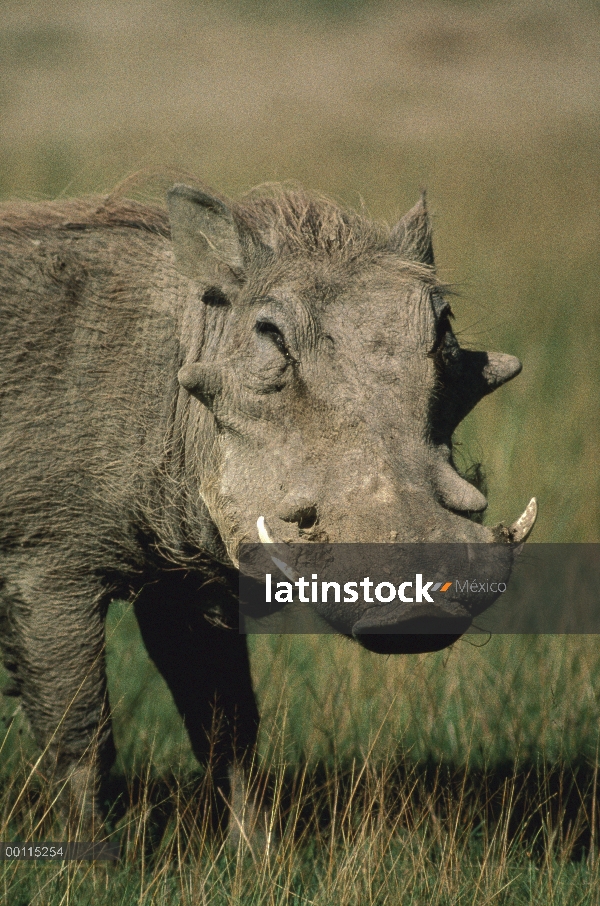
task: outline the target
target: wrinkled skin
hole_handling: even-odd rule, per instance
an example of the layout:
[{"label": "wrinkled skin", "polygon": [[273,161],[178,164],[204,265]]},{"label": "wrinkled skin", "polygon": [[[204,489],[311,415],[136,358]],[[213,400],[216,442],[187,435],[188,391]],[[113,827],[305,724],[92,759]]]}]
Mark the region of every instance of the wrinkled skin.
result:
[{"label": "wrinkled skin", "polygon": [[[114,759],[104,668],[104,618],[111,597],[132,595],[146,647],[169,685],[199,759],[214,758],[216,781],[227,797],[229,769],[252,756],[258,722],[244,637],[226,627],[235,624],[238,552],[241,541],[257,541],[257,518],[264,516],[280,544],[302,541],[352,542],[521,540],[481,526],[470,517],[486,508],[485,498],[455,471],[450,455],[453,429],[481,397],[517,374],[521,365],[511,356],[461,351],[451,329],[449,304],[435,275],[427,214],[422,200],[391,232],[299,191],[257,195],[238,205],[178,186],[169,195],[170,225],[162,213],[128,202],[97,201],[5,208],[0,219],[0,367],[2,376],[0,462],[0,636],[12,694],[19,695],[50,774],[67,782],[62,807],[93,832],[98,813],[98,783]],[[464,630],[464,621],[429,637],[360,635],[356,616],[336,627],[377,651],[427,650],[449,644]]]}]

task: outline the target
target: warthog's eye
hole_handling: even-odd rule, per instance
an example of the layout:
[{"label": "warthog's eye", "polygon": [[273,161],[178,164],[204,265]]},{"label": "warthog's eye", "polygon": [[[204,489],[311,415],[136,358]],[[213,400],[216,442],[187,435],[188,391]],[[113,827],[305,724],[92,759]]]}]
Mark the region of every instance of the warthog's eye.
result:
[{"label": "warthog's eye", "polygon": [[285,357],[290,363],[295,361],[289,350],[282,332],[279,327],[272,322],[267,320],[262,319],[256,322],[255,328],[256,332],[259,336],[263,336],[270,340]]},{"label": "warthog's eye", "polygon": [[429,351],[430,356],[434,357],[442,352],[450,329],[450,326],[446,319],[444,319],[437,323],[434,343]]},{"label": "warthog's eye", "polygon": [[442,305],[439,308],[434,343],[428,355],[434,356],[443,351],[446,345],[448,340],[452,335],[452,330],[450,320],[453,316],[453,314],[449,304],[444,300]]}]

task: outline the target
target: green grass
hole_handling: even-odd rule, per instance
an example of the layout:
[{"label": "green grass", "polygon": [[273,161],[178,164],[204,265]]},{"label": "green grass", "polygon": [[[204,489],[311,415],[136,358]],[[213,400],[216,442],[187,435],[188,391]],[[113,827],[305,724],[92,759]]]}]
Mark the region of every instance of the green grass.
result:
[{"label": "green grass", "polygon": [[[161,678],[144,654],[129,604],[116,604],[109,619],[109,676],[119,757],[111,788],[123,798],[112,825],[125,850],[120,865],[3,865],[0,874],[7,902],[14,903],[251,903],[396,903],[401,895],[413,903],[537,903],[598,902],[598,818],[596,794],[599,757],[598,696],[600,692],[600,662],[595,638],[497,637],[481,648],[464,639],[448,653],[383,659],[334,637],[256,637],[251,640],[255,683],[263,716],[256,775],[269,788],[275,837],[270,848],[242,841],[233,851],[208,832],[202,785],[179,719]],[[27,776],[36,755],[17,715],[9,730],[2,755],[1,836],[6,839],[51,839],[60,834],[44,816],[44,783]],[[6,816],[20,795],[20,802],[9,821]]]}]

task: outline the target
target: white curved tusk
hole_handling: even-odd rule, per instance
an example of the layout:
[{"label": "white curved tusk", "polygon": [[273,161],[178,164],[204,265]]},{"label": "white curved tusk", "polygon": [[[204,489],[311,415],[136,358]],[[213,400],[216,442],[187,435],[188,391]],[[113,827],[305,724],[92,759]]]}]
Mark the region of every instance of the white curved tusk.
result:
[{"label": "white curved tusk", "polygon": [[266,527],[264,516],[260,516],[257,521],[257,528],[260,542],[264,544],[270,544],[274,543],[273,539],[270,536]]},{"label": "white curved tusk", "polygon": [[528,538],[535,524],[538,511],[536,498],[534,497],[530,501],[522,515],[507,528],[510,536],[511,542],[516,543],[522,543]]}]

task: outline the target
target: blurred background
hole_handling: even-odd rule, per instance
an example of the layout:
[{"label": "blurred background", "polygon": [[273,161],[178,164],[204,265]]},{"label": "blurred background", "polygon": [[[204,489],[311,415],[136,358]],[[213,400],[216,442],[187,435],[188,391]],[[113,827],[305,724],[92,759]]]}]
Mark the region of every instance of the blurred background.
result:
[{"label": "blurred background", "polygon": [[373,217],[392,221],[412,205],[425,185],[434,215],[437,260],[442,275],[459,288],[456,328],[465,344],[515,353],[525,364],[521,378],[481,405],[461,433],[465,461],[482,460],[490,486],[490,521],[514,518],[535,493],[541,502],[536,541],[600,541],[598,394],[599,381],[597,281],[600,214],[600,5],[590,2],[487,2],[399,3],[358,0],[223,0],[108,0],[100,4],[63,0],[50,3],[0,2],[0,191],[2,198],[53,198],[104,191],[140,170],[173,175],[188,172],[225,193],[238,194],[264,181],[295,180],[356,207],[362,200]]},{"label": "blurred background", "polygon": [[[517,354],[524,364],[522,376],[481,403],[458,432],[462,465],[482,461],[489,484],[488,523],[514,519],[535,493],[541,508],[533,541],[600,541],[598,244],[600,220],[600,6],[592,0],[399,2],[343,0],[108,0],[104,2],[4,0],[0,3],[0,198],[41,199],[104,192],[139,171],[164,174],[164,187],[187,172],[233,196],[265,181],[294,180],[391,223],[413,204],[425,185],[434,217],[436,258],[442,277],[458,287],[455,327],[463,344]],[[282,688],[293,688],[296,749],[336,745],[345,753],[362,750],[365,728],[384,718],[395,689],[409,688],[388,724],[416,753],[458,755],[474,736],[488,751],[510,753],[523,737],[535,748],[544,732],[564,741],[568,720],[574,750],[596,739],[600,661],[594,640],[528,643],[496,638],[483,652],[464,642],[448,653],[385,661],[353,647],[352,676],[348,676],[349,649],[343,640],[254,640],[256,680],[265,713],[276,713]],[[152,729],[171,707],[154,672],[142,658],[130,612],[113,610],[109,653],[119,745],[156,748]],[[330,714],[346,715],[333,742]],[[176,733],[174,728],[164,753],[168,764]]]}]

